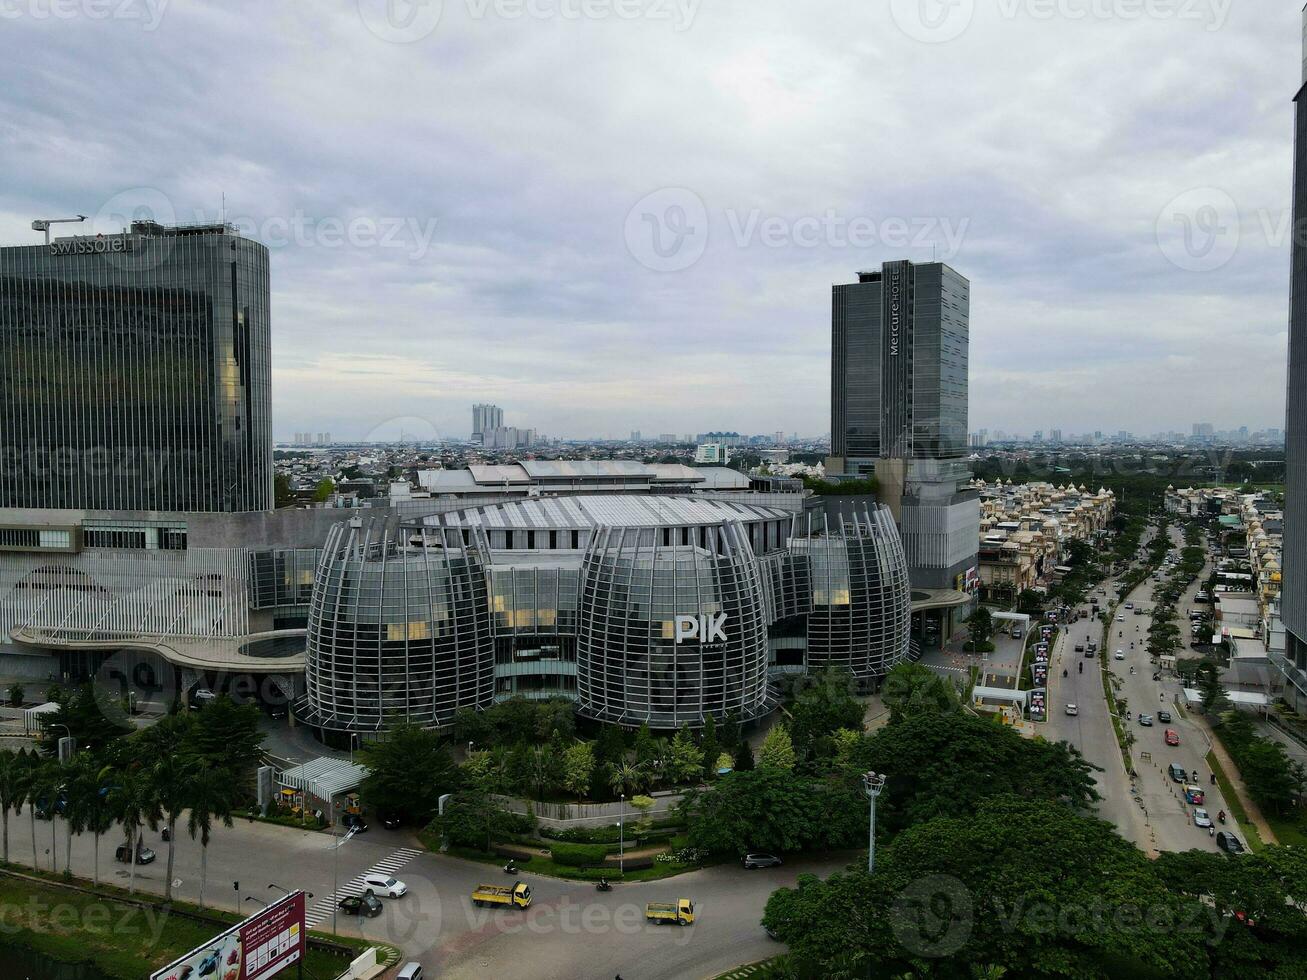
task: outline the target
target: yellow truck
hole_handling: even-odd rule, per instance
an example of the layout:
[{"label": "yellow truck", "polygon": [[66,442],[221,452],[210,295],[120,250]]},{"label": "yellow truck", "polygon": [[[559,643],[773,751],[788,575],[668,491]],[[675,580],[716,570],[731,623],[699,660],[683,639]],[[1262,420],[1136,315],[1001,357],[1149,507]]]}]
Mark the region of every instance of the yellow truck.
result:
[{"label": "yellow truck", "polygon": [[533,902],[530,886],[520,881],[511,886],[503,886],[484,884],[477,887],[472,894],[473,905],[488,906],[527,908]]},{"label": "yellow truck", "polygon": [[646,919],[656,924],[674,924],[680,926],[693,925],[695,918],[694,903],[688,899],[680,899],[674,903],[648,903],[646,910]]}]

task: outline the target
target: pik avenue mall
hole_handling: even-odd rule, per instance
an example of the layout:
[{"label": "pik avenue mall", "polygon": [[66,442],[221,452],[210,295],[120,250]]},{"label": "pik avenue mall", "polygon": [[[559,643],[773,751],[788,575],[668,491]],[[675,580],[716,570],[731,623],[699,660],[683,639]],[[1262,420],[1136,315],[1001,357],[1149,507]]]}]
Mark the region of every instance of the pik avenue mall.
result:
[{"label": "pik avenue mall", "polygon": [[953,633],[972,606],[980,507],[966,468],[969,283],[946,265],[893,262],[833,292],[832,474],[880,479],[879,497],[813,497],[797,481],[749,477],[735,470],[619,461],[534,461],[423,473],[430,495],[363,502],[365,506],[273,508],[269,255],[227,225],[168,226],[138,221],[118,236],[74,236],[0,251],[0,676],[99,680],[147,700],[201,687],[290,702],[292,718],[330,738],[377,731],[400,716],[429,726],[511,696],[573,698],[582,717],[662,730],[733,713],[746,722],[772,711],[777,677],[840,664],[870,688],[894,666]]}]

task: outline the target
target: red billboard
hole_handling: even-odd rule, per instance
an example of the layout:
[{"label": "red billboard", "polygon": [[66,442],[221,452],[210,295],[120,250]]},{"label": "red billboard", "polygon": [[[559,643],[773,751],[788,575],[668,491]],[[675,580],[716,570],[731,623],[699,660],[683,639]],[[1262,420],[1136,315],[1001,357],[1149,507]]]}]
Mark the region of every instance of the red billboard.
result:
[{"label": "red billboard", "polygon": [[303,958],[306,940],[304,892],[297,891],[258,912],[152,975],[150,980],[268,980]]}]

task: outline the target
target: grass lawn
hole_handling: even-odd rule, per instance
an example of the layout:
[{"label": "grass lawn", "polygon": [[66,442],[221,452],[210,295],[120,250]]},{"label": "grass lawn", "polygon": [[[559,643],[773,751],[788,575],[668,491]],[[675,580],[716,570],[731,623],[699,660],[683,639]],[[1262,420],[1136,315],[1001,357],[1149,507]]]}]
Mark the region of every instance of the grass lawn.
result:
[{"label": "grass lawn", "polygon": [[[709,860],[699,864],[688,864],[677,862],[655,862],[652,867],[628,871],[622,874],[611,868],[583,868],[559,864],[547,857],[536,856],[528,861],[516,859],[518,866],[523,872],[574,881],[596,881],[602,876],[613,882],[639,882],[666,879],[719,862]],[[502,868],[506,858],[473,849],[450,846],[447,854],[467,860]],[[423,832],[418,836],[428,850],[435,852],[439,850],[439,840]]]},{"label": "grass lawn", "polygon": [[722,974],[715,978],[715,980],[767,980],[784,975],[779,968],[782,958],[777,957],[768,960],[740,967]]},{"label": "grass lawn", "polygon": [[1276,835],[1280,844],[1285,845],[1307,846],[1307,820],[1291,816],[1280,817],[1263,814]]},{"label": "grass lawn", "polygon": [[[198,922],[173,914],[155,897],[138,894],[131,899],[146,905],[144,909],[125,903],[126,892],[103,885],[95,895],[0,875],[0,927],[7,943],[25,947],[70,964],[91,963],[104,973],[127,980],[137,980],[206,942],[223,930],[220,926]],[[348,959],[320,950],[308,949],[305,962],[306,971],[319,978],[336,977],[348,967]],[[337,939],[339,943],[362,952],[369,944],[357,940]],[[234,915],[205,909],[204,914],[232,922],[239,921]],[[174,902],[174,907],[197,912],[194,906]]]}]

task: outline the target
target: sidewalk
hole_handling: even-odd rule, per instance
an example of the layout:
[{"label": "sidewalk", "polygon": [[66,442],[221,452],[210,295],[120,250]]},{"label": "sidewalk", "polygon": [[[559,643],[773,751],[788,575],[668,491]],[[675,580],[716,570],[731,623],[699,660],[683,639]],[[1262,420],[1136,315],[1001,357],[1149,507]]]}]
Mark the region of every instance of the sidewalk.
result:
[{"label": "sidewalk", "polygon": [[1279,840],[1262,815],[1258,807],[1249,794],[1236,765],[1219,740],[1215,737],[1205,716],[1195,711],[1187,711],[1187,718],[1201,728],[1224,773],[1238,797],[1248,819],[1256,828],[1263,842],[1267,844],[1277,844]]}]

